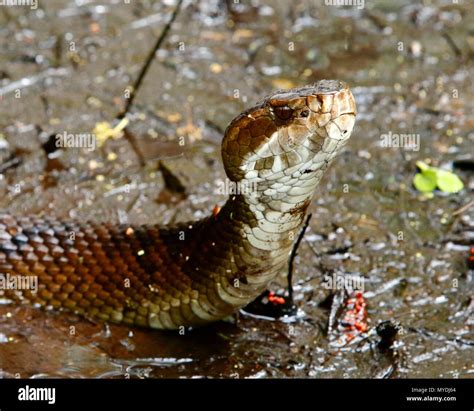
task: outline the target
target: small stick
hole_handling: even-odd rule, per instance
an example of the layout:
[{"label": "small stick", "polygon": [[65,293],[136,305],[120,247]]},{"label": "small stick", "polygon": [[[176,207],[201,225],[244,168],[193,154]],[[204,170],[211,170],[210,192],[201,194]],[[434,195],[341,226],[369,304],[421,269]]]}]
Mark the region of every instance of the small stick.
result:
[{"label": "small stick", "polygon": [[456,57],[461,58],[462,56],[462,52],[452,38],[448,32],[444,31],[443,31],[442,35],[445,39],[450,47],[451,47]]},{"label": "small stick", "polygon": [[116,118],[120,119],[124,118],[129,111],[133,103],[137,93],[142,83],[144,78],[147,73],[156,54],[156,53],[161,46],[178,14],[182,4],[183,0],[179,0],[169,20],[161,33],[154,46],[147,58],[144,65],[141,70],[132,88],[130,96],[124,109]]},{"label": "small stick", "polygon": [[467,210],[473,206],[474,206],[474,200],[471,201],[453,212],[452,215],[454,216],[462,213]]},{"label": "small stick", "polygon": [[295,258],[297,254],[297,250],[309,225],[309,222],[312,216],[311,212],[307,217],[291,252],[289,260],[288,281],[288,295],[290,302],[293,302],[293,288],[292,284],[293,272],[293,263]]},{"label": "small stick", "polygon": [[142,152],[139,147],[139,145],[136,139],[134,134],[133,134],[125,127],[123,131],[125,139],[126,139],[131,146],[134,152],[138,159],[140,167],[144,167],[146,164],[146,160]]},{"label": "small stick", "polygon": [[[125,108],[117,115],[117,119],[123,119],[130,110],[137,94],[144,79],[158,50],[161,46],[179,12],[183,0],[179,0],[169,20],[164,28],[147,58],[132,88],[129,99],[127,101]],[[137,156],[140,166],[143,167],[146,163],[146,159],[141,151],[134,135],[125,128],[124,131],[124,136]]]}]

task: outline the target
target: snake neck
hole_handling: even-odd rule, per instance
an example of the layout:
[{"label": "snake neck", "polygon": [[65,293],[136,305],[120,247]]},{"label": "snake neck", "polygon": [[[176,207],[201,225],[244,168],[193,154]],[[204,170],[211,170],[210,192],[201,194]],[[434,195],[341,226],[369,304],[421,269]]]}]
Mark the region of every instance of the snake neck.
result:
[{"label": "snake neck", "polygon": [[183,270],[197,287],[207,287],[211,281],[211,287],[214,291],[209,301],[221,318],[223,312],[234,312],[235,308],[244,306],[261,294],[267,286],[285,267],[294,240],[303,221],[306,210],[310,202],[310,198],[285,210],[276,210],[257,200],[263,196],[232,195],[228,200],[218,214],[186,228],[181,237],[187,245],[182,249],[186,252],[180,254]]},{"label": "snake neck", "polygon": [[239,272],[243,273],[256,284],[261,284],[264,288],[268,283],[286,263],[294,241],[302,224],[307,207],[310,203],[310,199],[296,204],[289,208],[277,207],[278,202],[262,202],[263,195],[239,195],[230,197],[224,206],[220,214],[220,224],[224,227],[233,224],[241,241],[241,245],[232,247],[232,253],[236,261],[236,268]]}]

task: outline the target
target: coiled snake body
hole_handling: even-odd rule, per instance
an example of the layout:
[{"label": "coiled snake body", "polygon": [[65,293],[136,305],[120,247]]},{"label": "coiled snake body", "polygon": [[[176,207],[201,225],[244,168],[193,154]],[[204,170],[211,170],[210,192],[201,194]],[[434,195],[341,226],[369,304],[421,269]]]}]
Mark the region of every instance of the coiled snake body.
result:
[{"label": "coiled snake body", "polygon": [[324,80],[311,86],[274,93],[259,104],[236,117],[227,128],[222,144],[222,154],[225,170],[230,180],[254,189],[230,197],[218,214],[197,222],[169,227],[150,225],[136,227],[57,220],[53,218],[17,217],[0,214],[0,275],[38,276],[38,290],[0,290],[0,295],[45,307],[60,308],[101,320],[160,329],[175,329],[181,326],[195,326],[224,318],[255,299],[285,266],[295,235],[302,223],[316,186],[330,163],[346,143],[354,125],[356,111],[354,99],[346,85],[338,81]]}]

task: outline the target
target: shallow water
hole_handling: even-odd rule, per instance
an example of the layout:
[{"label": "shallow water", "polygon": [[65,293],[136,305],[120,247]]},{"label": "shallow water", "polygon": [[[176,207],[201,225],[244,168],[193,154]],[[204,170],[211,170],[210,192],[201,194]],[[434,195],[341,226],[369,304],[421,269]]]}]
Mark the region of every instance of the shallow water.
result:
[{"label": "shallow water", "polygon": [[[331,7],[308,1],[244,2],[227,10],[220,2],[186,2],[137,95],[129,128],[136,141],[137,153],[125,138],[111,139],[98,149],[67,149],[48,154],[43,145],[55,133],[90,133],[99,121],[113,121],[123,105],[123,92],[135,78],[172,9],[173,2],[118,4],[58,1],[49,1],[45,9],[0,8],[0,122],[0,209],[16,214],[34,214],[131,223],[166,223],[203,217],[225,198],[215,192],[224,175],[220,160],[220,138],[230,119],[274,89],[302,85],[324,78],[339,78],[352,87],[360,111],[352,139],[323,180],[310,210],[314,214],[296,259],[295,300],[301,315],[293,321],[269,321],[245,314],[184,335],[93,323],[66,313],[45,312],[0,302],[0,373],[6,377],[101,377],[105,378],[214,377],[314,377],[318,378],[473,377],[474,287],[467,259],[474,235],[474,208],[458,211],[473,199],[474,180],[471,167],[454,168],[466,186],[462,193],[425,198],[411,186],[418,159],[445,168],[460,160],[474,162],[473,73],[474,38],[468,29],[473,23],[472,5],[432,0],[423,6],[404,2],[373,1],[363,9]],[[347,334],[336,308],[348,298],[338,292],[332,302],[324,277],[335,272],[363,276],[367,331]],[[381,147],[382,134],[419,134],[419,151]],[[186,188],[185,196],[167,191],[156,161],[160,158]],[[392,348],[386,349],[380,344],[384,320],[397,329]],[[286,277],[284,272],[271,289],[283,293]]]}]

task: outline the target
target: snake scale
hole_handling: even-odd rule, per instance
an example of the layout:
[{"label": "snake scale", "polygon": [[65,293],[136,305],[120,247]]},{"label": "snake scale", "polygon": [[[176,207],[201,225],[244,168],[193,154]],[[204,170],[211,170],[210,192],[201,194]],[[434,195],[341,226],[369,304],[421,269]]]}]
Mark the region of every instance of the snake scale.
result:
[{"label": "snake scale", "polygon": [[254,189],[230,196],[219,212],[199,221],[168,226],[149,225],[135,226],[61,220],[46,218],[0,215],[0,275],[37,276],[38,290],[0,290],[0,296],[44,308],[63,309],[94,319],[158,329],[171,329],[200,325],[224,318],[255,299],[285,266],[296,234],[301,226],[317,185],[328,166],[348,140],[354,126],[356,111],[354,98],[346,84],[334,80],[322,80],[311,86],[276,92],[232,120],[225,132],[222,144],[222,159],[227,176],[233,183],[245,183]]}]

